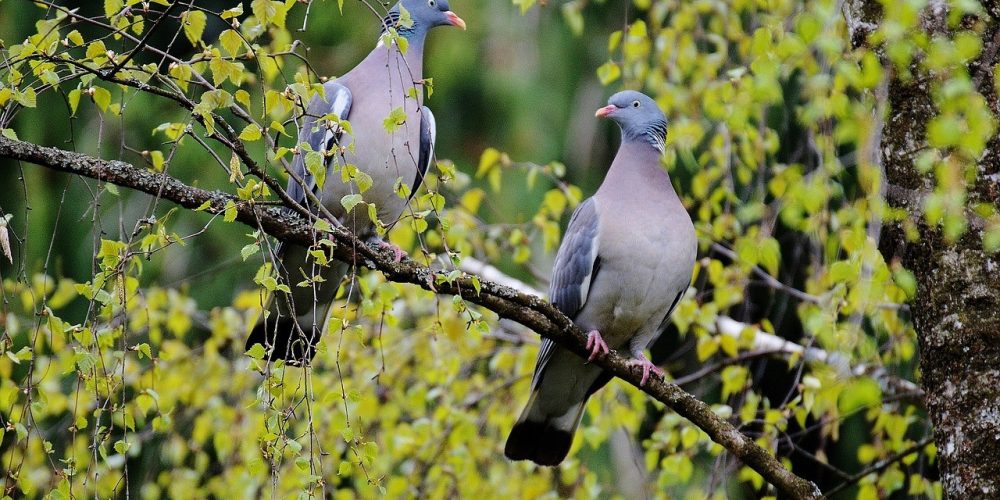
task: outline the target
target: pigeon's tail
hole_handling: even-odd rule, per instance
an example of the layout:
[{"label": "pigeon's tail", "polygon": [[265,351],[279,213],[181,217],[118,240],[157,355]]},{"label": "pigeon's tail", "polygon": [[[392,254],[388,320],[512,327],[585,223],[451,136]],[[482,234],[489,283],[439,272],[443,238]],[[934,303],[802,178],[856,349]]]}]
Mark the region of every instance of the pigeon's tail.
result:
[{"label": "pigeon's tail", "polygon": [[533,391],[527,406],[512,430],[507,440],[504,453],[510,460],[530,460],[539,465],[548,466],[556,466],[564,460],[570,449],[576,429],[579,424],[586,403],[585,399],[554,412],[549,408],[543,408],[542,402],[537,399],[538,391]]},{"label": "pigeon's tail", "polygon": [[[317,345],[321,338],[330,308],[342,279],[348,271],[348,264],[332,260],[327,267],[318,266],[306,258],[306,249],[296,246],[289,246],[282,251],[280,276],[284,277],[281,282],[287,285],[292,293],[274,292],[266,308],[267,312],[250,332],[245,347],[248,352],[254,345],[259,344],[264,348],[266,361],[284,360],[288,364],[302,365],[310,363],[315,356]],[[323,280],[316,280],[312,286],[297,286],[309,276],[320,275]]]}]

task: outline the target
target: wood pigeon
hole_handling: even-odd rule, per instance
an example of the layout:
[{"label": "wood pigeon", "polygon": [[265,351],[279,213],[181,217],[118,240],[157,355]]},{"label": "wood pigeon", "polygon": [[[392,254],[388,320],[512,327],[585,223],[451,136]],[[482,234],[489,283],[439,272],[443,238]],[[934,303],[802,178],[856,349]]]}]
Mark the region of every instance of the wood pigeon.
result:
[{"label": "wood pigeon", "polygon": [[[465,22],[448,8],[448,0],[402,0],[390,9],[382,22],[383,35],[390,27],[406,40],[405,44],[383,36],[375,49],[351,71],[323,85],[325,91],[311,100],[299,126],[299,148],[292,165],[287,190],[292,199],[315,210],[315,206],[306,193],[312,191],[325,208],[359,237],[370,238],[375,234],[366,203],[377,207],[377,218],[390,228],[397,221],[421,182],[433,156],[436,130],[433,113],[423,104],[423,53],[427,34],[433,27],[449,25],[465,29]],[[327,266],[318,265],[309,255],[309,248],[293,245],[284,245],[277,250],[280,260],[279,274],[286,278],[291,294],[276,292],[261,322],[253,328],[245,347],[262,344],[269,360],[282,359],[291,364],[303,364],[311,361],[341,280],[350,268],[345,263],[333,261]],[[309,151],[322,153],[321,167],[329,174],[321,187],[307,166]],[[351,179],[344,183],[340,169],[349,164],[357,168],[356,178],[370,177],[371,185],[362,194],[359,186],[368,182]],[[342,202],[345,196],[360,194],[364,202],[354,206],[349,214]],[[296,286],[312,276],[322,277],[312,286]],[[394,248],[398,261],[403,251],[379,240],[380,244]],[[341,120],[349,121],[350,127],[342,126]]]},{"label": "wood pigeon", "polygon": [[[666,117],[651,98],[634,90],[613,94],[608,105],[597,110],[596,116],[609,118],[621,126],[622,143],[601,186],[593,196],[585,201],[574,211],[555,260],[549,294],[554,305],[588,333],[587,347],[592,351],[588,362],[611,349],[626,351],[643,370],[642,385],[646,383],[651,371],[662,377],[663,372],[646,358],[642,351],[666,328],[670,314],[690,284],[698,244],[693,225],[660,161],[666,136]],[[529,401],[507,439],[504,455],[513,460],[530,460],[540,465],[556,466],[566,457],[588,398],[612,379],[608,373],[544,338],[537,359]]]}]

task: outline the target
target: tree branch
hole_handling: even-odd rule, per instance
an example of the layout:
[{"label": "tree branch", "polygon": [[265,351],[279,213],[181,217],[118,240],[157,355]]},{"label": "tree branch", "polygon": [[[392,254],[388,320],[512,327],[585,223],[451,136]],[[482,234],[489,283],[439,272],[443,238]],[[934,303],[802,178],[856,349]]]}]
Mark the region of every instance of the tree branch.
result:
[{"label": "tree branch", "polygon": [[[280,240],[307,246],[313,246],[315,230],[306,220],[279,207],[258,205],[219,191],[209,191],[189,186],[172,177],[137,168],[125,162],[104,160],[86,155],[0,137],[0,157],[29,162],[57,170],[96,179],[161,197],[191,210],[208,203],[208,213],[223,213],[230,202],[235,204],[237,221],[261,229]],[[552,305],[540,298],[491,281],[480,280],[480,293],[476,292],[471,275],[465,274],[451,281],[433,282],[438,272],[407,259],[395,264],[392,252],[364,244],[343,227],[334,226],[327,235],[334,243],[334,257],[379,271],[391,281],[414,284],[439,294],[455,295],[493,311],[500,316],[520,323],[581,356],[587,356],[586,334]],[[693,423],[790,498],[820,498],[820,491],[815,485],[785,469],[775,457],[713,412],[710,407],[676,385],[655,378],[640,389]],[[642,377],[641,370],[629,365],[628,360],[614,352],[596,359],[595,364],[637,387]]]}]

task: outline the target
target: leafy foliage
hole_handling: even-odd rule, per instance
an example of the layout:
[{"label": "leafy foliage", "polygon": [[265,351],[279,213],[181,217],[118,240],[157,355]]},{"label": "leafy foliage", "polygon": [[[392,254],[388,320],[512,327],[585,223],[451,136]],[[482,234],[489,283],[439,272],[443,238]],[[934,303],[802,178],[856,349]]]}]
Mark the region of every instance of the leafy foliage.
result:
[{"label": "leafy foliage", "polygon": [[[439,135],[439,160],[390,238],[422,261],[457,270],[465,256],[487,261],[528,282],[550,265],[564,219],[595,185],[613,148],[613,130],[573,129],[587,139],[560,138],[579,109],[596,109],[613,88],[643,88],[671,118],[664,161],[699,231],[700,255],[693,287],[674,313],[674,328],[652,350],[678,380],[790,466],[828,490],[844,485],[860,499],[899,494],[941,496],[934,472],[935,449],[916,385],[916,341],[906,304],[916,289],[913,274],[878,251],[882,223],[899,222],[916,238],[915,222],[886,207],[879,151],[890,75],[901,74],[931,86],[936,115],[925,134],[931,147],[914,152],[934,194],[922,201],[924,219],[952,239],[970,237],[965,184],[997,126],[967,67],[984,50],[976,4],[954,3],[950,22],[966,27],[952,38],[916,30],[925,1],[896,2],[868,39],[885,53],[854,45],[838,1],[568,1],[558,9],[518,0],[510,5],[453,5],[486,29],[477,41],[450,34],[428,49]],[[501,445],[527,390],[537,340],[478,308],[361,273],[345,283],[313,369],[265,365],[259,348],[243,354],[243,339],[268,294],[315,283],[315,276],[280,277],[273,266],[273,242],[235,223],[235,204],[220,217],[178,211],[107,185],[50,179],[24,168],[4,174],[9,186],[22,174],[23,193],[7,192],[0,200],[14,257],[4,269],[0,376],[0,438],[6,495],[187,497],[213,495],[433,496],[633,495],[640,492],[692,498],[771,494],[758,473],[733,462],[693,424],[649,405],[633,388],[613,383],[590,402],[572,457],[558,469],[542,470],[501,459]],[[317,178],[335,174],[367,191],[373,181],[351,164],[324,173],[322,152],[306,150],[293,136],[305,102],[375,44],[380,6],[363,2],[302,2],[265,0],[197,2],[114,0],[76,12],[50,2],[0,2],[0,133],[95,152],[236,194],[247,203],[274,203],[287,165],[299,153]],[[1000,221],[991,203],[975,203],[985,246],[1000,249]],[[478,41],[526,39],[532,51],[495,48],[477,52]],[[378,211],[357,194],[340,200],[344,207]],[[383,123],[391,133],[407,116],[393,109]],[[506,9],[524,14],[512,28],[501,20]],[[312,255],[325,266],[321,240]],[[527,161],[565,156],[565,163]],[[535,17],[545,26],[528,32]]]}]

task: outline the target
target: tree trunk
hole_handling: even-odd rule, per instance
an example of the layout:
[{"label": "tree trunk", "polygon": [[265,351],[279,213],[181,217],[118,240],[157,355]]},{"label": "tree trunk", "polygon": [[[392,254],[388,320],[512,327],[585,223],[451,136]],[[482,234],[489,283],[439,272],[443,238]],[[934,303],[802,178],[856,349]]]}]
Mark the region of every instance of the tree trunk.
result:
[{"label": "tree trunk", "polygon": [[[1000,169],[1000,142],[994,136],[978,163],[974,182],[967,185],[966,211],[970,229],[958,241],[948,242],[939,227],[925,224],[923,201],[935,188],[935,175],[921,173],[914,164],[920,150],[927,147],[926,131],[929,122],[937,113],[931,92],[935,77],[914,65],[913,76],[905,81],[893,76],[888,90],[889,110],[885,120],[881,150],[889,205],[905,210],[919,231],[919,238],[907,240],[902,224],[888,224],[882,235],[881,248],[886,260],[898,259],[915,275],[918,287],[911,311],[920,346],[921,381],[937,447],[942,484],[948,498],[1000,498],[1000,277],[1000,257],[983,250],[983,221],[968,208],[978,203],[995,204],[997,193],[996,174]],[[994,116],[1000,115],[992,77],[1000,40],[996,11],[976,22],[984,22],[982,54],[967,67],[976,88],[985,97]],[[867,34],[878,28],[881,17],[881,6],[876,0],[856,0],[849,5],[847,16],[853,42],[858,46],[866,43]],[[921,27],[932,36],[951,36],[956,28],[947,27],[947,7],[932,1],[921,17]]]}]

